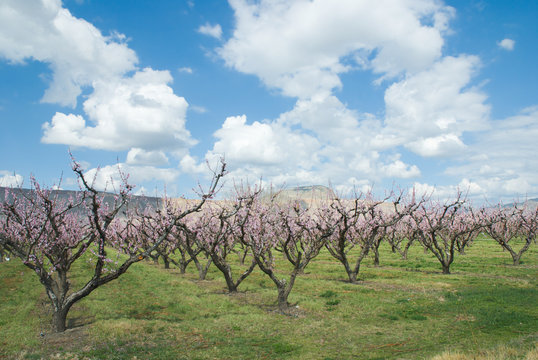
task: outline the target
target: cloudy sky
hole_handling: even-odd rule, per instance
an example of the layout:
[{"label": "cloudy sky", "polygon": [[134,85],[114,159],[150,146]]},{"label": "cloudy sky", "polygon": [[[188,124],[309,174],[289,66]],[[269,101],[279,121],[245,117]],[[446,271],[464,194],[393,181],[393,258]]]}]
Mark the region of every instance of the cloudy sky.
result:
[{"label": "cloudy sky", "polygon": [[0,185],[29,184],[31,175],[51,187],[62,177],[61,188],[73,188],[76,182],[70,168],[69,149],[100,187],[110,190],[119,168],[128,173],[138,192],[193,196],[190,189],[207,178],[207,166],[224,154],[230,170],[227,182],[262,179],[277,186],[330,185],[339,190],[414,186],[422,192],[436,188],[439,194],[452,194],[459,188],[480,199],[508,199],[538,196],[538,1],[421,0],[167,0],[155,1],[145,0],[1,0],[0,5],[0,148]]}]

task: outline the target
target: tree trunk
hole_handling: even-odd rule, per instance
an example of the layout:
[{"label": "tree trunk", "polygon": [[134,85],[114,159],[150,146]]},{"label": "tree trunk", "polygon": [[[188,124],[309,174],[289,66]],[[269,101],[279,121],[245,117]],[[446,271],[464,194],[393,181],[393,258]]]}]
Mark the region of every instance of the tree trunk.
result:
[{"label": "tree trunk", "polygon": [[278,295],[277,299],[278,301],[278,307],[281,312],[285,314],[289,308],[288,298],[294,285],[295,280],[300,270],[304,269],[295,268],[290,276],[289,282],[283,279],[282,281],[278,281],[278,283],[274,281],[277,285]]},{"label": "tree trunk", "polygon": [[450,274],[450,264],[442,264],[442,273],[445,274]]},{"label": "tree trunk", "polygon": [[162,256],[164,264],[164,268],[166,269],[170,269],[170,263],[167,257],[166,256]]},{"label": "tree trunk", "polygon": [[199,280],[205,280],[208,271],[212,262],[213,261],[211,257],[207,258],[207,262],[205,266],[201,264],[201,262],[197,259],[197,255],[193,257],[193,262],[194,262],[199,274]]},{"label": "tree trunk", "polygon": [[379,266],[379,252],[378,247],[374,247],[374,266]]},{"label": "tree trunk", "polygon": [[219,258],[215,255],[212,255],[213,262],[214,262],[217,268],[221,271],[224,276],[229,293],[233,293],[237,292],[237,286],[234,282],[233,280],[233,276],[229,265],[223,261],[221,262]]},{"label": "tree trunk", "polygon": [[[352,270],[347,260],[346,258],[346,261],[341,261],[344,266],[345,269],[350,283],[356,283],[357,281],[358,270],[356,273],[353,269]],[[359,264],[359,268],[360,270],[360,266]]]},{"label": "tree trunk", "polygon": [[282,286],[277,288],[278,292],[278,307],[280,311],[284,313],[288,310],[289,306],[289,304],[287,300],[289,296],[291,288],[285,285]]},{"label": "tree trunk", "polygon": [[198,269],[199,275],[199,279],[201,280],[205,280],[206,277],[209,269],[213,259],[209,258],[205,266],[200,266]]},{"label": "tree trunk", "polygon": [[54,311],[52,319],[52,327],[54,332],[64,332],[66,329],[66,321],[67,315],[69,308],[65,307],[55,311]]},{"label": "tree trunk", "polygon": [[228,268],[228,271],[223,271],[223,272],[226,282],[228,290],[231,293],[236,293],[237,291],[237,286],[234,282],[231,273],[231,272]]}]

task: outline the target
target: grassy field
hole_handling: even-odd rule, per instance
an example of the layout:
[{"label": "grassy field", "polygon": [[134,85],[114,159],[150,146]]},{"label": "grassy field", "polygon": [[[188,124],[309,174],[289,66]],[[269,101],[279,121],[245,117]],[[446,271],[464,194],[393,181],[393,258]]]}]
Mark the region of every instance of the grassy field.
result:
[{"label": "grassy field", "polygon": [[[271,281],[258,269],[242,283],[238,294],[226,294],[224,280],[216,269],[212,268],[206,281],[198,281],[193,267],[185,275],[148,263],[137,263],[121,278],[99,289],[73,307],[68,317],[69,330],[61,334],[49,333],[50,312],[47,298],[35,275],[17,260],[0,264],[0,359],[341,359],[538,359],[538,246],[534,245],[523,257],[523,263],[517,267],[512,266],[510,256],[491,240],[481,239],[468,249],[466,255],[456,257],[451,275],[442,275],[439,263],[419,245],[411,248],[408,260],[402,260],[385,245],[381,250],[381,266],[373,267],[371,259],[366,259],[360,274],[361,284],[346,284],[344,268],[325,252],[313,261],[298,280],[290,296],[290,301],[297,304],[292,317],[276,312],[276,289]],[[73,281],[81,283],[87,274],[83,264],[77,271]]]}]

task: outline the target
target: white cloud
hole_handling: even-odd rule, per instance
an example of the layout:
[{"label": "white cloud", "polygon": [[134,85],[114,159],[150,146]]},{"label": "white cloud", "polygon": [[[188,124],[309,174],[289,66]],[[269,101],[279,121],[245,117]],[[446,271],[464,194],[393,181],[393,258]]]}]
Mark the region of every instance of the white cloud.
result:
[{"label": "white cloud", "polygon": [[163,151],[146,151],[142,149],[138,148],[132,148],[128,153],[126,162],[130,165],[151,165],[155,166],[164,165],[168,164],[168,159],[166,155]]},{"label": "white cloud", "polygon": [[208,112],[208,111],[205,107],[196,105],[191,105],[189,109],[190,110],[194,111],[194,112],[202,114]]},{"label": "white cloud", "polygon": [[257,166],[272,166],[284,163],[291,158],[295,159],[305,164],[311,164],[313,160],[311,158],[318,144],[316,140],[309,136],[296,134],[288,128],[279,125],[275,123],[270,124],[255,122],[250,125],[246,123],[246,115],[233,117],[228,117],[220,129],[215,132],[214,136],[218,139],[211,153],[224,155],[227,161],[235,165],[246,164]]},{"label": "white cloud", "polygon": [[438,199],[446,201],[454,200],[460,192],[462,196],[469,201],[475,203],[481,203],[485,201],[487,197],[487,190],[475,182],[471,181],[464,177],[457,185],[433,185],[426,183],[415,182],[412,187],[417,197],[423,197],[434,199]]},{"label": "white cloud", "polygon": [[103,191],[118,191],[122,183],[122,179],[120,172],[128,176],[128,183],[134,185],[149,181],[155,180],[162,181],[166,183],[174,183],[180,174],[178,169],[160,168],[153,166],[135,166],[122,163],[115,165],[110,165],[100,168],[94,168],[89,170],[84,173],[85,178],[98,190]]},{"label": "white cloud", "polygon": [[310,99],[304,99],[298,100],[293,110],[280,115],[278,122],[289,126],[300,125],[303,129],[315,132],[323,142],[337,142],[344,146],[342,143],[345,139],[355,140],[353,144],[346,144],[356,147],[369,136],[358,130],[360,125],[358,118],[359,114],[354,111],[348,109],[334,96],[322,96],[318,95]]},{"label": "white cloud", "polygon": [[31,0],[27,1],[5,0],[0,5],[0,56],[13,63],[23,63],[27,58],[48,63],[53,71],[51,83],[41,101],[75,107],[83,86],[91,86],[96,79],[107,79],[119,77],[134,69],[138,60],[136,54],[116,35],[103,36],[100,31],[91,24],[82,19],[75,18],[67,9],[63,8],[60,0]]},{"label": "white cloud", "polygon": [[221,24],[211,25],[207,22],[206,24],[199,27],[197,31],[202,34],[210,36],[220,40],[222,36],[222,29],[220,25]]},{"label": "white cloud", "polygon": [[[303,0],[290,1],[276,0],[264,0],[254,3],[243,0],[234,0],[229,2],[235,11],[236,26],[233,36],[217,52],[225,61],[227,65],[239,71],[258,76],[267,86],[281,89],[285,95],[303,98],[322,93],[326,95],[333,89],[341,86],[339,75],[354,66],[367,67],[383,76],[391,77],[403,71],[416,72],[426,68],[440,57],[443,44],[442,34],[447,30],[447,22],[454,10],[436,1],[393,1],[389,0],[372,2],[355,0],[342,0],[337,2],[330,0],[309,1]],[[348,60],[359,54],[360,61],[351,64],[341,61],[347,56]]]},{"label": "white cloud", "polygon": [[244,180],[256,181],[262,178],[267,182],[279,185],[286,183],[300,184],[321,181],[321,178],[311,171],[319,162],[318,155],[319,143],[313,136],[295,131],[288,127],[275,122],[261,123],[256,121],[251,124],[246,123],[246,116],[228,117],[220,129],[213,134],[217,139],[212,149],[206,153],[206,160],[210,161],[223,155],[227,163],[230,173],[227,178],[239,181]]},{"label": "white cloud", "polygon": [[186,173],[192,174],[196,174],[196,175],[205,173],[208,170],[206,165],[202,163],[198,165],[196,159],[191,156],[187,154],[181,160],[179,166],[182,171]]},{"label": "white cloud", "polygon": [[[488,107],[480,107],[485,98],[477,89],[466,89],[472,73],[479,63],[476,57],[441,58],[442,35],[449,31],[448,22],[453,15],[453,9],[435,1],[314,1],[299,0],[295,1],[265,0],[256,3],[239,0],[229,2],[235,11],[236,25],[232,38],[216,51],[229,66],[241,72],[256,75],[269,87],[279,89],[286,95],[299,98],[294,108],[272,121],[246,123],[246,117],[229,118],[215,134],[217,141],[207,156],[223,153],[233,168],[232,174],[257,174],[274,183],[333,183],[346,189],[356,185],[369,186],[370,182],[390,178],[415,178],[421,175],[418,165],[405,163],[397,152],[379,153],[414,140],[415,151],[432,155],[440,155],[460,144],[464,147],[460,134],[482,126]],[[340,75],[354,69],[370,70],[386,79],[405,73],[408,78],[385,98],[392,117],[384,122],[373,115],[348,109],[332,92],[342,86]],[[410,116],[410,111],[402,105],[412,99],[416,106],[416,125],[410,129],[394,118]],[[448,94],[451,98],[428,105],[428,96],[437,91],[440,97]],[[438,129],[426,134],[422,132],[425,124],[431,127],[433,114]],[[451,81],[454,72],[460,80],[455,86]],[[426,135],[422,145],[417,134]],[[280,139],[294,138],[289,144]]]},{"label": "white cloud", "polygon": [[43,143],[52,143],[108,150],[127,150],[137,148],[147,151],[175,151],[184,152],[195,143],[185,125],[185,116],[188,105],[185,99],[174,94],[172,89],[168,84],[172,79],[168,71],[157,71],[147,68],[135,73],[132,77],[119,79],[112,81],[94,81],[94,91],[83,104],[84,110],[90,121],[89,125],[81,115],[57,113],[50,122],[43,124],[44,135],[42,139]]},{"label": "white cloud", "polygon": [[179,69],[178,67],[178,71],[181,73],[193,74],[191,73],[193,73],[193,69],[189,67],[180,67]]},{"label": "white cloud", "polygon": [[[299,100],[294,109],[273,121],[247,123],[246,116],[229,117],[214,135],[217,139],[212,150],[205,155],[208,160],[220,154],[224,156],[231,172],[229,178],[254,180],[262,177],[267,182],[278,186],[283,185],[327,184],[331,182],[349,190],[359,183],[362,187],[374,180],[389,178],[411,178],[421,176],[418,166],[404,163],[398,155],[386,156],[372,150],[368,139],[380,122],[366,118],[363,123],[356,120],[361,116],[349,110],[334,97],[310,101]],[[189,159],[189,167],[193,167],[193,159]],[[192,172],[185,166],[184,171]],[[368,124],[374,126],[369,129]]]},{"label": "white cloud", "polygon": [[400,178],[404,179],[407,178],[415,178],[421,175],[419,168],[415,165],[410,165],[406,164],[400,160],[395,160],[394,162],[381,166],[381,171],[385,177]]},{"label": "white cloud", "polygon": [[0,186],[5,187],[17,187],[22,186],[23,182],[23,176],[20,175],[15,173],[3,170],[0,170]]},{"label": "white cloud", "polygon": [[381,142],[385,141],[389,146],[402,145],[422,156],[447,156],[463,149],[464,145],[461,136],[465,131],[478,131],[487,128],[490,108],[485,102],[488,97],[478,89],[468,87],[472,77],[480,63],[476,56],[462,56],[456,57],[446,57],[437,62],[431,68],[416,74],[407,76],[404,80],[393,84],[388,88],[385,94],[386,111],[385,130],[377,141]]},{"label": "white cloud", "polygon": [[[105,150],[120,151],[131,150],[127,160],[133,164],[163,164],[167,162],[166,152],[171,152],[176,158],[181,158],[195,142],[185,127],[187,104],[184,98],[175,95],[170,85],[172,77],[168,71],[157,71],[150,68],[136,69],[137,55],[125,44],[126,36],[115,31],[108,36],[103,36],[100,31],[87,21],[72,16],[59,0],[33,0],[25,1],[7,0],[0,3],[0,56],[15,64],[22,64],[27,60],[35,60],[49,64],[52,71],[52,82],[43,97],[43,101],[75,106],[83,87],[90,89],[83,104],[84,114],[73,114],[57,112],[49,122],[43,124],[42,142]],[[192,72],[191,68],[182,68],[182,71]]]},{"label": "white cloud", "polygon": [[507,38],[504,39],[496,43],[501,48],[508,51],[512,51],[514,49],[515,45],[515,41],[511,39]]},{"label": "white cloud", "polygon": [[435,137],[419,138],[405,145],[406,147],[412,151],[424,157],[436,157],[453,156],[459,154],[461,154],[465,147],[465,145],[457,135],[453,134],[445,134]]},{"label": "white cloud", "polygon": [[506,200],[512,200],[514,196],[524,197],[528,195],[534,196],[538,195],[538,180],[536,176],[536,169],[538,169],[538,163],[536,139],[538,138],[538,105],[524,109],[518,115],[501,120],[493,121],[489,130],[483,132],[475,143],[468,145],[465,155],[461,160],[461,164],[450,166],[446,171],[447,175],[470,178],[487,192],[488,196],[494,197],[511,196]]},{"label": "white cloud", "polygon": [[[126,163],[119,165],[131,175],[131,180],[135,183],[154,180],[174,181],[179,173],[179,169],[166,169],[155,167],[168,164],[169,156],[179,159],[183,158],[195,143],[185,125],[188,105],[184,98],[176,95],[170,85],[172,77],[169,71],[159,71],[149,68],[137,69],[137,54],[126,45],[127,37],[115,31],[105,37],[96,27],[84,20],[74,17],[67,9],[63,8],[60,0],[8,0],[0,2],[0,59],[5,59],[13,65],[23,65],[26,60],[39,61],[50,65],[52,80],[41,101],[75,106],[83,89],[88,90],[83,105],[84,114],[57,112],[50,121],[43,124],[43,143],[68,145],[72,147],[85,147],[93,149],[116,151],[128,151]],[[104,189],[111,176],[117,180],[116,166],[105,166],[98,174],[96,180],[100,188]],[[192,68],[182,67],[179,72],[192,73]],[[5,176],[3,181],[12,182],[12,178]],[[95,175],[95,168],[87,172]]]}]

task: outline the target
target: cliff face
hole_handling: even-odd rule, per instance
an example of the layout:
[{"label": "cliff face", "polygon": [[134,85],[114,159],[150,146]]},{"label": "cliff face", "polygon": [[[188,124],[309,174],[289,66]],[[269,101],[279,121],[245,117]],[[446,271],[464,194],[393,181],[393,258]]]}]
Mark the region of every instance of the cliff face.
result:
[{"label": "cliff face", "polygon": [[[281,202],[283,203],[292,201],[301,203],[301,207],[308,208],[316,207],[323,202],[326,202],[335,198],[335,194],[330,188],[319,185],[315,185],[313,186],[303,186],[282,190],[277,193],[276,198],[277,202]],[[271,193],[266,196],[272,195]]]}]

